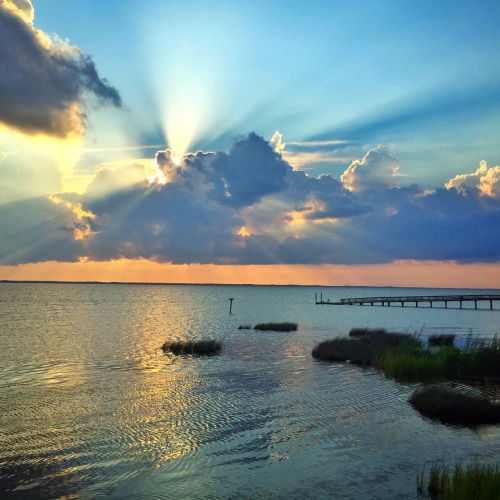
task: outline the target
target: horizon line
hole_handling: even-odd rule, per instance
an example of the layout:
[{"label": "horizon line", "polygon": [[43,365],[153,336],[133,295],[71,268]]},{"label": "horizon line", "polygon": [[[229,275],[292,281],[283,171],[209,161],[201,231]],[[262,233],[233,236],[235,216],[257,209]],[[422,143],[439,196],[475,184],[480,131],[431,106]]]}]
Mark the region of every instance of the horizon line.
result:
[{"label": "horizon line", "polygon": [[206,283],[186,282],[151,282],[129,281],[100,281],[92,280],[86,281],[78,280],[74,281],[70,280],[4,280],[0,280],[0,284],[72,284],[95,285],[141,285],[164,286],[174,285],[175,286],[183,285],[194,286],[244,286],[289,287],[309,287],[332,288],[401,288],[426,289],[477,290],[499,290],[498,288],[464,287],[409,286],[387,285],[326,285],[304,284],[267,284],[245,283],[218,283],[210,282]]}]

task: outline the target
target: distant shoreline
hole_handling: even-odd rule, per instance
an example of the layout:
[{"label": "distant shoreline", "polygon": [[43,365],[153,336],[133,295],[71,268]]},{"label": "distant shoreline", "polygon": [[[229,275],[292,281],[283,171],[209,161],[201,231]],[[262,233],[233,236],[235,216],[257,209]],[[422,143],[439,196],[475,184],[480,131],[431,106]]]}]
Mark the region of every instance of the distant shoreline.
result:
[{"label": "distant shoreline", "polygon": [[74,281],[52,280],[0,280],[0,284],[58,284],[71,285],[75,284],[84,285],[124,285],[157,286],[229,286],[275,287],[279,287],[330,288],[367,288],[376,289],[380,288],[397,289],[438,289],[461,290],[500,290],[495,288],[448,287],[396,286],[377,286],[369,285],[365,286],[357,285],[326,285],[276,284],[257,284],[243,283],[239,284],[223,283],[187,283],[177,282],[173,283],[169,282],[147,282],[93,281]]}]

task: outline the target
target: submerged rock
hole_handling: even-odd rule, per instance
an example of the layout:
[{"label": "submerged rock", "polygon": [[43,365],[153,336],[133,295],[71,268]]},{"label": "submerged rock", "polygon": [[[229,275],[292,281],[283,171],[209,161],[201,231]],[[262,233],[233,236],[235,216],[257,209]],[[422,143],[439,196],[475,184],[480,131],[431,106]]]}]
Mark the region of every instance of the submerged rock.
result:
[{"label": "submerged rock", "polygon": [[444,423],[469,426],[474,426],[484,424],[493,424],[500,423],[500,405],[492,402],[485,398],[454,389],[438,386],[428,386],[415,392],[410,399],[410,402],[414,408],[422,414],[430,418],[438,420]]}]

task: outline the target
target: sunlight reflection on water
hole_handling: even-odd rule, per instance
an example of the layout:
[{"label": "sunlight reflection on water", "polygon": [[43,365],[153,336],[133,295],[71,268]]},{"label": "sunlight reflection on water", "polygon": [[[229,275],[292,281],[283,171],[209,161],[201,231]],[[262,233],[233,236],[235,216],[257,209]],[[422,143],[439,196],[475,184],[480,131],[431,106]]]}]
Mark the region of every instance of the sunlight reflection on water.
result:
[{"label": "sunlight reflection on water", "polygon": [[[492,462],[500,453],[500,430],[494,426],[475,431],[439,425],[420,418],[406,402],[414,387],[387,380],[375,370],[315,361],[309,353],[317,341],[344,334],[353,326],[373,326],[412,331],[452,331],[464,336],[471,330],[490,335],[496,334],[498,312],[394,309],[315,307],[313,287],[265,287],[0,284],[2,315],[0,321],[0,427],[1,431],[0,488],[10,496],[21,498],[78,495],[86,498],[106,495],[123,498],[219,498],[244,497],[300,498],[313,493],[315,497],[358,498],[369,492],[372,498],[413,498],[415,479],[425,461],[439,458],[466,459],[477,454]],[[198,339],[206,336],[223,340],[226,347],[220,356],[202,358],[166,356],[159,348],[166,339]],[[298,321],[299,331],[287,333],[238,330],[238,325],[262,321]],[[234,297],[233,315],[228,315],[228,296]],[[331,296],[350,291],[331,288]]]}]

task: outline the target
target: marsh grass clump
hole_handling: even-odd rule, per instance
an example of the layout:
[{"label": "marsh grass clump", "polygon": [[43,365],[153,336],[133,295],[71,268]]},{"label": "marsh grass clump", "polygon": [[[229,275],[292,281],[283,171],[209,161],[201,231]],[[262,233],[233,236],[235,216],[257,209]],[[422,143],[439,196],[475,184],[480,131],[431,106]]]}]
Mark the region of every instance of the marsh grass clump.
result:
[{"label": "marsh grass clump", "polygon": [[491,424],[500,423],[500,405],[492,402],[485,398],[472,394],[467,394],[462,390],[452,389],[440,386],[427,386],[415,392],[410,399],[411,405],[422,414],[430,418],[438,420],[443,423],[470,426],[472,427],[483,424]]},{"label": "marsh grass clump", "polygon": [[443,366],[446,358],[433,353],[429,350],[411,345],[405,345],[388,352],[384,352],[375,359],[373,365],[377,368],[382,370],[389,377],[401,380],[411,380],[428,381],[438,379],[443,377]]},{"label": "marsh grass clump", "polygon": [[222,351],[223,345],[221,342],[213,339],[203,339],[196,341],[179,341],[165,342],[161,347],[164,352],[170,352],[176,355],[190,354],[193,355],[208,355],[217,354]]},{"label": "marsh grass clump", "polygon": [[428,475],[424,471],[417,479],[417,491],[419,495],[427,494],[432,499],[447,499],[452,500],[457,499],[480,500],[498,500],[500,488],[500,471],[499,467],[480,463],[477,459],[467,465],[458,464],[453,467],[448,466],[440,462],[432,464]]},{"label": "marsh grass clump", "polygon": [[297,323],[287,322],[270,322],[268,323],[260,323],[255,325],[254,328],[255,330],[266,331],[280,331],[285,332],[292,331],[296,331],[298,327]]},{"label": "marsh grass clump", "polygon": [[428,341],[428,345],[431,346],[453,346],[455,338],[455,334],[433,334],[429,336]]},{"label": "marsh grass clump", "polygon": [[436,352],[426,349],[421,346],[401,345],[395,349],[384,353],[375,360],[374,366],[384,371],[387,376],[398,379],[415,380],[431,380],[443,378],[463,380],[470,379],[486,380],[491,379],[497,380],[500,376],[500,343],[495,337],[494,339],[462,350],[453,346],[440,347]]},{"label": "marsh grass clump", "polygon": [[385,352],[403,344],[414,345],[421,344],[410,335],[403,333],[390,333],[382,329],[353,329],[349,332],[350,338],[344,337],[324,341],[315,346],[312,352],[313,357],[324,360],[331,361],[348,361],[355,364],[362,365],[371,365],[378,358],[382,356]]}]

